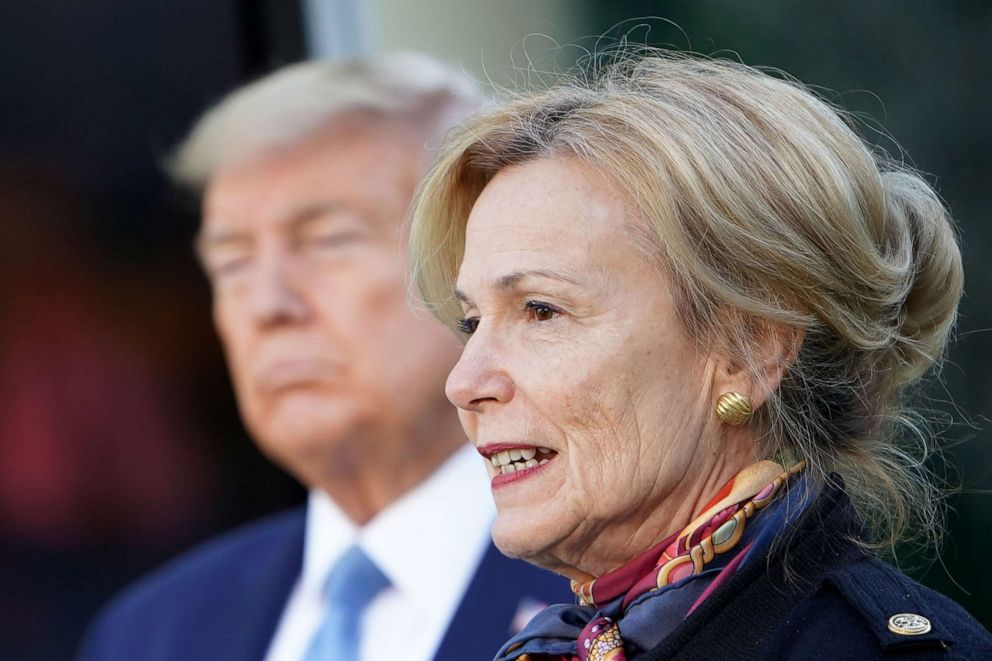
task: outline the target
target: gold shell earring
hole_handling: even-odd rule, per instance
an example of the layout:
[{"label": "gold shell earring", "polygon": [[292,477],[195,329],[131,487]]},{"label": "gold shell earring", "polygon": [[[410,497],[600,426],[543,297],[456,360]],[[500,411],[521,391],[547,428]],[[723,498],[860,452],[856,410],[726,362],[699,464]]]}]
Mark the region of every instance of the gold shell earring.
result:
[{"label": "gold shell earring", "polygon": [[731,426],[739,426],[747,422],[752,417],[752,401],[746,396],[736,392],[729,392],[721,395],[718,399],[716,406],[716,413],[720,420],[724,423]]}]

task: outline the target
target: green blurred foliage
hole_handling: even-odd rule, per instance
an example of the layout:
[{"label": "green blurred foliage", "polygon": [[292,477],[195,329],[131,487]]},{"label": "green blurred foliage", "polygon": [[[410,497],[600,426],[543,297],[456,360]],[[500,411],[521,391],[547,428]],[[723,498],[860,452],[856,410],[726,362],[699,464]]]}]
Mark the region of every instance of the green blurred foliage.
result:
[{"label": "green blurred foliage", "polygon": [[[987,627],[992,628],[992,578],[984,545],[986,532],[992,529],[992,449],[987,418],[992,397],[992,304],[992,279],[986,257],[992,250],[989,190],[992,178],[992,1],[913,2],[906,0],[835,0],[828,2],[777,0],[707,0],[679,1],[613,0],[578,5],[589,9],[588,35],[609,35],[598,43],[600,49],[625,38],[631,43],[663,46],[741,60],[747,64],[779,68],[822,91],[830,100],[880,126],[899,141],[898,146],[869,129],[864,137],[897,155],[903,148],[906,161],[925,172],[951,209],[960,229],[966,272],[966,297],[962,305],[958,334],[941,375],[927,389],[927,404],[954,421],[942,428],[956,491],[949,499],[948,533],[940,559],[921,565],[918,556],[909,555],[903,566],[910,574],[961,603]],[[574,49],[564,49],[558,63],[575,54]],[[581,43],[592,50],[594,38]]]}]

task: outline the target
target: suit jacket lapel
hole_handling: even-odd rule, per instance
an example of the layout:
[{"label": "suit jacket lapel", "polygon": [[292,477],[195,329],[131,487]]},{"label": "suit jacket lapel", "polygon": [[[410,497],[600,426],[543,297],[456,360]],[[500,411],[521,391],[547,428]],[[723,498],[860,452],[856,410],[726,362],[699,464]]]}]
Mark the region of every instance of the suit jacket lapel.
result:
[{"label": "suit jacket lapel", "polygon": [[491,543],[447,630],[435,657],[435,661],[472,661],[492,659],[500,647],[515,633],[513,620],[521,607],[538,602],[545,604],[568,602],[572,600],[567,580],[552,573],[503,556]]},{"label": "suit jacket lapel", "polygon": [[264,659],[276,630],[289,595],[301,572],[304,540],[304,517],[300,516],[297,524],[281,539],[275,540],[268,550],[267,557],[256,562],[246,562],[239,570],[239,581],[235,606],[229,613],[221,615],[225,624],[217,628],[226,640],[216,641],[226,648],[223,657],[236,660]]}]

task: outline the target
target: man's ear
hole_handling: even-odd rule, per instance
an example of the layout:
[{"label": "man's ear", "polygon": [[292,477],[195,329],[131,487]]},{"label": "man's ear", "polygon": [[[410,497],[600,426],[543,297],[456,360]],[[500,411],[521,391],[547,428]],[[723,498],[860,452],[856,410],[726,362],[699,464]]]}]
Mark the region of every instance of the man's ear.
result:
[{"label": "man's ear", "polygon": [[715,391],[717,396],[727,393],[736,392],[749,398],[754,412],[763,406],[769,394],[776,391],[791,365],[795,362],[805,336],[805,328],[780,324],[764,323],[750,329],[746,341],[749,353],[741,356],[730,356],[720,353],[715,376]]}]

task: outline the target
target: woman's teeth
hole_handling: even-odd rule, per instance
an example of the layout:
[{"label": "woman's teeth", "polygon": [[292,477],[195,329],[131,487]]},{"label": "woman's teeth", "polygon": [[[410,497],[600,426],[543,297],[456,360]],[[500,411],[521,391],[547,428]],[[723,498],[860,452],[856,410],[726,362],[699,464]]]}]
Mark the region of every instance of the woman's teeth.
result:
[{"label": "woman's teeth", "polygon": [[[543,455],[552,455],[553,450],[543,448],[515,448],[510,450],[502,451],[491,456],[490,460],[493,466],[499,470],[501,474],[505,474],[523,470],[547,463],[551,459]],[[538,455],[542,455],[539,459]]]}]

